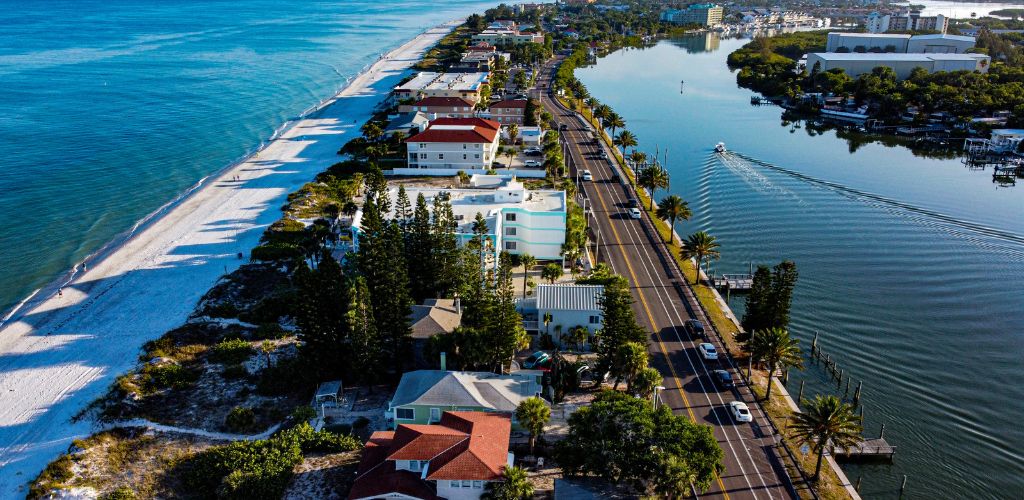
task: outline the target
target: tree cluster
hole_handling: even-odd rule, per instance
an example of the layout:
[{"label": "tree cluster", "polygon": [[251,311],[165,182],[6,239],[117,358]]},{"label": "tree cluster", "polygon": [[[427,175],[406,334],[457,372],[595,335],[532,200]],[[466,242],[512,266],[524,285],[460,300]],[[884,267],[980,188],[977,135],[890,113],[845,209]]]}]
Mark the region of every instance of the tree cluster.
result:
[{"label": "tree cluster", "polygon": [[710,426],[695,424],[683,416],[674,415],[668,407],[663,405],[655,411],[649,401],[614,391],[604,391],[597,396],[591,405],[580,409],[569,418],[569,435],[556,445],[555,457],[566,475],[594,475],[616,483],[626,483],[648,494],[673,495],[689,490],[691,484],[703,491],[709,487],[715,474],[724,470],[723,452],[715,438]]},{"label": "tree cluster", "polygon": [[[746,311],[742,320],[742,324],[746,332],[776,328],[784,329],[788,327],[793,290],[799,275],[794,262],[786,260],[778,264],[772,270],[763,265],[759,266],[754,274],[752,286],[746,301]],[[749,338],[749,332],[746,337],[737,340],[744,341]]]}]

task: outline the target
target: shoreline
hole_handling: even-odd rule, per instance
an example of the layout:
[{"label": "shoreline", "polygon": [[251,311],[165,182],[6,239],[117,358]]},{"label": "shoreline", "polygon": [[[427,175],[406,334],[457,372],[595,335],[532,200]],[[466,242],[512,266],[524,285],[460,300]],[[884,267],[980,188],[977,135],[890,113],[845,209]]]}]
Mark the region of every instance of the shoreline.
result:
[{"label": "shoreline", "polygon": [[133,367],[140,345],[185,322],[198,299],[226,273],[247,262],[236,255],[247,255],[268,225],[281,217],[280,208],[289,194],[340,159],[335,152],[349,139],[360,134],[358,126],[370,117],[393,87],[424,54],[463,20],[454,20],[423,31],[384,54],[344,82],[338,91],[277,127],[273,135],[248,154],[205,177],[121,233],[50,282],[37,289],[0,317],[0,390],[4,403],[0,405],[0,497],[23,495],[27,484],[54,456],[65,451],[72,440],[91,432],[92,422],[68,423],[71,417],[105,392],[115,378]]}]

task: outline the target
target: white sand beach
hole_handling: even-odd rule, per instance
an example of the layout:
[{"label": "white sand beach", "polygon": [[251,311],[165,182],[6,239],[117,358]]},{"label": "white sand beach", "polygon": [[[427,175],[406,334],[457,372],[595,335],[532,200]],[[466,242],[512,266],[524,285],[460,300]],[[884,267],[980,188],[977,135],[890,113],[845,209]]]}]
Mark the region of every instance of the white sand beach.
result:
[{"label": "white sand beach", "polygon": [[67,450],[72,440],[90,434],[92,422],[71,423],[70,419],[106,391],[115,378],[133,367],[142,344],[185,322],[200,297],[225,273],[244,263],[236,254],[248,255],[267,226],[281,216],[280,208],[288,195],[339,159],[336,152],[344,143],[360,134],[359,128],[379,102],[425,52],[459,23],[453,22],[429,30],[383,57],[316,113],[301,120],[256,155],[220,174],[145,228],[76,275],[58,296],[55,285],[43,290],[0,327],[0,498],[24,498],[29,483],[49,461]]}]

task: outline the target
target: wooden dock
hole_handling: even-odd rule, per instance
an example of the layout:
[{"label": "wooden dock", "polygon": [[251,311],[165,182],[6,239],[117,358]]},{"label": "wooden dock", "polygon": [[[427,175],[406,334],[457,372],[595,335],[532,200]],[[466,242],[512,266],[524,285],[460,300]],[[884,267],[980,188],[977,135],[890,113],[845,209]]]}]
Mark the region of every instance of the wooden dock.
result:
[{"label": "wooden dock", "polygon": [[888,443],[882,436],[878,438],[868,439],[848,448],[834,448],[833,453],[837,460],[852,461],[862,461],[875,460],[892,461],[896,451],[896,447]]}]

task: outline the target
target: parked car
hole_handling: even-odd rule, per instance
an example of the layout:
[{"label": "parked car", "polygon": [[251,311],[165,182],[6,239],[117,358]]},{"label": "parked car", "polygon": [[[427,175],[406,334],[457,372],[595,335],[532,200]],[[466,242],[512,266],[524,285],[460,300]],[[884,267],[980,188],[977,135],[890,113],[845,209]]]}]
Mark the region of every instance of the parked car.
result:
[{"label": "parked car", "polygon": [[640,209],[635,207],[631,208],[629,208],[628,213],[630,218],[635,219],[641,219],[642,215]]},{"label": "parked car", "polygon": [[710,343],[701,343],[698,348],[704,360],[718,360],[718,354],[716,349],[714,345]]},{"label": "parked car", "polygon": [[639,201],[634,197],[630,197],[628,201],[628,206],[632,208],[639,208]]},{"label": "parked car", "polygon": [[523,164],[527,167],[539,167],[542,165],[540,161],[534,160],[525,160]]},{"label": "parked car", "polygon": [[594,179],[590,170],[583,170],[581,174],[583,180],[586,181],[591,181]]},{"label": "parked car", "polygon": [[736,422],[752,422],[752,416],[746,404],[740,401],[734,401],[729,403],[730,411],[733,417]]},{"label": "parked car", "polygon": [[705,337],[705,329],[703,325],[699,320],[695,319],[689,319],[684,323],[684,327],[688,334],[692,337]]},{"label": "parked car", "polygon": [[713,370],[712,373],[712,378],[716,386],[720,388],[725,389],[730,388],[734,386],[733,380],[730,373],[725,370]]},{"label": "parked car", "polygon": [[549,354],[543,351],[537,351],[529,356],[523,363],[523,367],[527,369],[532,369],[536,367],[541,363],[545,361],[550,358]]},{"label": "parked car", "polygon": [[600,154],[600,158],[603,159],[607,160],[609,157],[607,153],[608,152],[602,151]]}]

